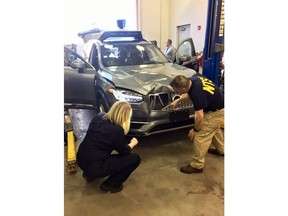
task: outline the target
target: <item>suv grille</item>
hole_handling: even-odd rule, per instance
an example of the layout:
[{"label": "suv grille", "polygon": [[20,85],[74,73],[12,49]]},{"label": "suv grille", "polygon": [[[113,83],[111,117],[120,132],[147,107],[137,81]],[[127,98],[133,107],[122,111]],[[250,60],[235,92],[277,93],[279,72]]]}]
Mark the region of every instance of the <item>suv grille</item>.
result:
[{"label": "suv grille", "polygon": [[[150,109],[153,110],[158,110],[167,111],[172,110],[169,105],[173,100],[174,97],[174,99],[181,96],[179,95],[174,92],[169,92],[171,93],[159,93],[151,94],[149,95]],[[194,107],[191,101],[185,101],[180,103],[179,103],[176,108],[177,109],[186,109]]]}]

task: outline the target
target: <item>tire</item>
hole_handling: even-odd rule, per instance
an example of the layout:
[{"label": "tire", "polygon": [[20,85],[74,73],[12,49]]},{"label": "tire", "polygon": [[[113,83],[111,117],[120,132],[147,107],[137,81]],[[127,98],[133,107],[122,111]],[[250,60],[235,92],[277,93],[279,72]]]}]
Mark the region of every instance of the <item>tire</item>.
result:
[{"label": "tire", "polygon": [[109,110],[107,102],[102,98],[101,97],[98,101],[98,110],[99,112],[103,112],[107,113]]}]

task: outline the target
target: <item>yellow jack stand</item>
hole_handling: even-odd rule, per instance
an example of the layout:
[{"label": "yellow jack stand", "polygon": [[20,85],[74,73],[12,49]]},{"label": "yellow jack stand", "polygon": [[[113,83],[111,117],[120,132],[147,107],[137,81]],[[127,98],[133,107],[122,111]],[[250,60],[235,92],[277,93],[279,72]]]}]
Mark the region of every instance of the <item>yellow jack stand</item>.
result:
[{"label": "yellow jack stand", "polygon": [[76,162],[76,152],[74,140],[73,129],[72,120],[71,122],[70,116],[67,112],[65,113],[64,111],[64,120],[65,134],[67,134],[67,159],[66,163],[68,172],[75,172],[77,167]]}]

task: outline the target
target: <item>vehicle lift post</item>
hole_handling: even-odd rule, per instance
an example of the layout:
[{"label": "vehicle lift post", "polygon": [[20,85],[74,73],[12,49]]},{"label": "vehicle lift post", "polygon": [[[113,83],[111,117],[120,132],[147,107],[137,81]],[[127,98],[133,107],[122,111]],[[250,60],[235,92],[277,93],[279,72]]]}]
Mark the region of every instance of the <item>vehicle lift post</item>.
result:
[{"label": "vehicle lift post", "polygon": [[[219,81],[221,54],[221,52],[224,52],[224,12],[225,0],[208,0],[207,21],[205,39],[205,43],[203,53],[203,74],[217,85],[220,85]],[[224,129],[224,121],[221,125],[221,128]]]},{"label": "vehicle lift post", "polygon": [[224,0],[208,0],[207,21],[204,47],[203,54],[203,74],[209,79],[218,85],[219,81],[220,67],[221,56],[221,52],[224,52]]},{"label": "vehicle lift post", "polygon": [[69,172],[76,172],[77,165],[76,162],[76,151],[75,144],[74,140],[75,140],[73,132],[73,125],[68,110],[64,110],[64,134],[67,138],[67,157],[66,164],[68,173]]}]

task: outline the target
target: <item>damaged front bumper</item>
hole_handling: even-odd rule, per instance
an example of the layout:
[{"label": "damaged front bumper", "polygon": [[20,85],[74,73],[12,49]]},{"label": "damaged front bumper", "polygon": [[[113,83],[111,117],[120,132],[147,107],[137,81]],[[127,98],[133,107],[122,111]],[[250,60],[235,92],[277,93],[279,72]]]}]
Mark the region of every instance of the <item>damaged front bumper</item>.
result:
[{"label": "damaged front bumper", "polygon": [[[149,121],[135,121],[131,120],[131,124],[130,128],[129,135],[133,135],[146,136],[154,134],[166,132],[185,128],[192,127],[194,124],[194,111],[192,114],[192,111],[188,110],[181,110],[179,111],[175,110],[173,111],[169,111],[164,113],[162,112],[160,116],[159,113],[152,111],[151,113],[150,119]],[[154,118],[151,117],[152,116],[154,116]]]},{"label": "damaged front bumper", "polygon": [[192,127],[194,124],[194,110],[193,105],[191,101],[186,101],[179,103],[175,109],[170,108],[170,103],[176,99],[181,96],[173,92],[153,92],[145,97],[144,102],[140,104],[131,104],[133,111],[130,128],[129,135],[135,135],[144,136],[171,131],[184,128]]}]

